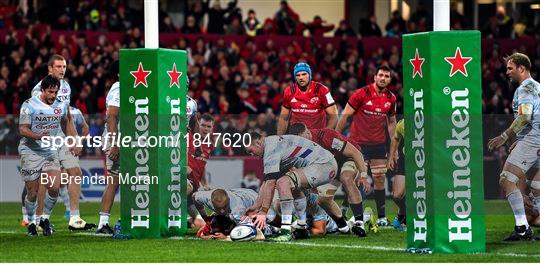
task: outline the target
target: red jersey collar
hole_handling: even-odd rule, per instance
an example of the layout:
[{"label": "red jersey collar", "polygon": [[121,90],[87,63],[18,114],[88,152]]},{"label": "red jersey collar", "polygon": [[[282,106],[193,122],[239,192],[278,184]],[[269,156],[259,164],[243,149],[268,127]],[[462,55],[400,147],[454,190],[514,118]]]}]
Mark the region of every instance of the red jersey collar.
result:
[{"label": "red jersey collar", "polygon": [[388,92],[388,88],[384,88],[381,93],[382,94],[378,95],[375,87],[375,83],[373,83],[368,86],[368,90],[370,93],[374,93],[377,96],[386,96]]},{"label": "red jersey collar", "polygon": [[304,93],[307,93],[310,89],[314,88],[315,84],[315,82],[314,81],[310,81],[310,83],[308,87],[305,91],[301,90],[301,89],[297,83],[296,82],[294,83],[296,90],[297,88],[300,92]]}]

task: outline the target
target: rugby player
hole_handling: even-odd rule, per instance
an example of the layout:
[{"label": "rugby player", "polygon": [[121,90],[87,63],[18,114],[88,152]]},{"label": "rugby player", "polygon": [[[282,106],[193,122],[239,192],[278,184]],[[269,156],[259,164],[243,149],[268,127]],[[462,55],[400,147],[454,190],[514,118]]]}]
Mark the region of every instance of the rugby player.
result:
[{"label": "rugby player", "polygon": [[517,142],[507,159],[500,175],[500,185],[512,209],[515,219],[515,224],[514,231],[507,237],[503,240],[510,241],[529,240],[533,238],[534,234],[528,223],[526,215],[523,197],[517,185],[518,181],[526,181],[526,173],[531,169],[536,169],[537,171],[531,182],[531,189],[533,196],[533,203],[536,208],[540,207],[540,166],[540,84],[530,76],[531,62],[527,55],[520,53],[514,53],[506,58],[506,74],[510,80],[519,84],[514,94],[512,105],[514,113],[514,120],[510,126],[500,135],[491,139],[488,143],[489,150],[493,150],[499,148],[510,138],[516,137]]},{"label": "rugby player", "polygon": [[400,229],[404,229],[406,226],[405,182],[405,168],[404,143],[404,119],[401,119],[397,124],[394,134],[392,137],[390,147],[388,162],[387,166],[389,170],[394,171],[392,194],[394,201],[398,207],[398,213],[392,224],[394,228]]},{"label": "rugby player", "polygon": [[[21,107],[19,123],[19,131],[22,138],[20,142],[18,150],[21,157],[21,175],[24,182],[27,193],[25,199],[25,205],[28,216],[28,235],[33,236],[37,235],[36,217],[37,197],[39,186],[43,186],[46,189],[43,202],[43,214],[40,220],[44,236],[49,236],[53,233],[49,218],[58,197],[60,184],[60,173],[59,152],[41,144],[44,136],[57,136],[61,135],[61,130],[65,128],[65,135],[72,136],[76,136],[76,131],[72,120],[69,116],[68,105],[57,100],[58,93],[60,86],[60,81],[52,75],[48,75],[42,80],[40,85],[41,93],[25,101]],[[47,184],[40,184],[40,176],[43,180],[47,180]]]},{"label": "rugby player", "polygon": [[336,131],[343,132],[350,117],[353,117],[352,123],[348,137],[350,141],[355,143],[368,162],[373,177],[374,185],[374,196],[376,204],[378,217],[377,224],[380,226],[389,226],[385,210],[385,186],[387,167],[387,151],[386,144],[387,138],[386,133],[393,136],[396,124],[396,97],[387,88],[391,81],[392,70],[387,66],[383,65],[377,68],[373,83],[359,89],[350,97],[346,106],[336,127]]}]

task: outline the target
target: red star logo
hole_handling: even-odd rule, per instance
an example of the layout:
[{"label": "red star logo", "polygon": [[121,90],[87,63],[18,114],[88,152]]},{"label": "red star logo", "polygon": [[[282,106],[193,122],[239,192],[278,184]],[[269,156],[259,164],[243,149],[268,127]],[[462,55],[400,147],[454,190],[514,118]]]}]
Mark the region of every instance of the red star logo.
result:
[{"label": "red star logo", "polygon": [[425,58],[420,58],[419,55],[418,49],[416,49],[415,56],[415,58],[409,60],[413,67],[413,74],[412,78],[416,78],[415,77],[417,74],[420,75],[421,79],[422,77],[423,79],[422,66],[425,61]]},{"label": "red star logo", "polygon": [[179,78],[182,74],[182,72],[178,72],[175,63],[173,63],[173,67],[171,71],[167,71],[168,76],[169,74],[170,80],[170,89],[175,83],[179,89],[180,88],[179,83]]},{"label": "red star logo", "polygon": [[465,77],[468,77],[466,66],[472,59],[472,57],[462,57],[461,50],[460,52],[460,47],[457,47],[454,57],[446,57],[444,58],[448,63],[452,65],[450,73],[449,77],[450,76],[451,77],[457,73],[458,71],[462,73]]},{"label": "red star logo", "polygon": [[134,85],[133,87],[135,88],[140,84],[141,84],[146,87],[148,87],[147,82],[147,78],[151,73],[151,71],[144,71],[142,63],[140,62],[138,66],[138,67],[137,71],[130,71],[130,74],[135,78]]}]

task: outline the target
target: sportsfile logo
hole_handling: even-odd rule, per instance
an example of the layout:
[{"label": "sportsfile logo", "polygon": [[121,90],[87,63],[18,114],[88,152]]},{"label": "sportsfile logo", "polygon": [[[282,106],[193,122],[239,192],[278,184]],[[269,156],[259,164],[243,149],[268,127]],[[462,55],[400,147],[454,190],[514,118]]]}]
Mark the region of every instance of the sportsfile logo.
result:
[{"label": "sportsfile logo", "polygon": [[414,215],[413,223],[414,241],[421,241],[426,242],[428,229],[426,215],[427,211],[426,196],[426,187],[425,168],[424,168],[426,160],[424,140],[424,95],[422,89],[418,91],[411,90],[414,101],[414,135],[412,143],[412,150],[414,154],[415,169],[414,176],[415,183],[413,195],[415,203],[414,207],[416,211]]},{"label": "sportsfile logo", "polygon": [[452,199],[453,209],[453,214],[448,220],[449,243],[456,240],[472,242],[472,220],[470,216],[472,211],[471,196],[471,171],[469,167],[471,156],[469,137],[469,123],[470,119],[469,108],[469,90],[465,88],[461,90],[455,90],[451,92],[451,102],[453,111],[451,115],[452,130],[451,131],[451,138],[446,140],[446,147],[451,153],[453,169],[452,175],[453,179],[453,189],[447,193],[447,198]]},{"label": "sportsfile logo", "polygon": [[[167,188],[170,193],[170,204],[168,210],[168,228],[175,227],[181,228],[181,189],[180,191],[181,183],[181,168],[180,164],[181,158],[181,150],[177,147],[173,147],[170,151],[170,164],[171,162],[170,173],[171,181]],[[180,111],[180,99],[169,99],[170,109],[170,134],[171,138],[175,138],[178,140],[180,137],[181,120]],[[177,146],[178,146],[178,142],[173,142],[173,146]]]},{"label": "sportsfile logo", "polygon": [[[130,186],[130,189],[135,193],[135,202],[136,208],[131,208],[131,228],[142,227],[149,228],[149,219],[150,221],[149,209],[150,200],[149,191],[150,185],[142,183],[140,184],[135,184]],[[135,138],[148,137],[149,131],[149,110],[148,106],[149,102],[148,96],[134,101],[135,109],[135,119],[134,123],[135,127]],[[135,146],[134,155],[136,163],[135,174],[139,177],[149,175],[149,169],[148,162],[150,157],[149,152],[146,146]]]}]

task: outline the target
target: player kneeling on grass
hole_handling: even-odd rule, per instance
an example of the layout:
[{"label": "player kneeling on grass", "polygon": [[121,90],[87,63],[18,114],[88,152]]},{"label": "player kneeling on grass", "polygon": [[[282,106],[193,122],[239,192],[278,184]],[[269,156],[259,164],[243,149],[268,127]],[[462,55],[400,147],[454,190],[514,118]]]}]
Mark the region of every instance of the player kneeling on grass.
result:
[{"label": "player kneeling on grass", "polygon": [[[21,107],[19,123],[19,131],[22,138],[19,145],[19,152],[21,156],[21,173],[27,192],[25,199],[25,206],[27,211],[29,223],[28,228],[28,235],[33,236],[37,235],[36,219],[35,214],[37,203],[37,194],[40,183],[44,183],[47,190],[44,201],[44,211],[45,215],[50,216],[58,197],[60,184],[60,168],[58,152],[48,147],[42,146],[42,139],[46,136],[59,136],[63,127],[67,136],[77,136],[72,121],[68,114],[68,105],[56,101],[56,97],[59,89],[60,81],[51,75],[49,75],[42,80],[41,87],[41,94],[33,97],[25,101]],[[43,235],[48,236],[52,234],[52,229],[48,218],[43,218]]]},{"label": "player kneeling on grass", "polygon": [[[229,232],[236,224],[240,224],[242,221],[242,217],[245,211],[254,204],[258,196],[256,192],[250,189],[239,188],[225,190],[223,189],[218,189],[207,191],[196,191],[192,196],[194,204],[202,217],[206,220],[206,225],[202,227],[199,231],[203,236],[199,236],[204,239],[225,239]],[[206,208],[213,212],[209,217],[206,212]],[[224,221],[223,216],[235,225],[226,224],[229,221]],[[226,231],[228,232],[218,232],[215,230]],[[224,228],[225,226],[231,228]]]},{"label": "player kneeling on grass", "polygon": [[[251,143],[245,150],[252,155],[263,158],[265,182],[262,186],[257,203],[246,211],[246,215],[254,218],[254,223],[260,228],[266,225],[266,216],[270,206],[275,188],[277,187],[279,195],[281,212],[281,225],[280,234],[269,240],[279,242],[292,240],[291,228],[293,212],[294,209],[298,217],[298,224],[301,229],[305,230],[304,234],[308,234],[306,228],[306,209],[307,199],[301,190],[322,186],[331,182],[335,185],[335,178],[337,170],[337,163],[331,153],[315,143],[304,138],[293,135],[273,136],[263,137],[255,132],[251,134]],[[343,232],[349,232],[349,225],[344,220],[344,225],[339,229]]]}]

